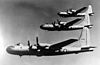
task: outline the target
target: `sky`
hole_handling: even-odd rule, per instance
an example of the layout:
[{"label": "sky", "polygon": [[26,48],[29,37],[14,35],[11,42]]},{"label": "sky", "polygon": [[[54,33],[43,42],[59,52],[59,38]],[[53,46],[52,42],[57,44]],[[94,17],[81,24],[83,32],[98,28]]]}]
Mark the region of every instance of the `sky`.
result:
[{"label": "sky", "polygon": [[[100,35],[99,37],[100,29],[100,9],[99,10],[100,3],[99,5],[100,1],[98,0],[90,0],[92,1],[86,0],[0,0],[0,64],[3,65],[81,65],[100,65],[100,44]],[[11,45],[13,45],[20,42],[25,45],[26,45],[28,40],[30,40],[31,44],[35,44],[35,37],[38,36],[39,36],[39,42],[48,43],[48,44],[52,44],[69,39],[70,38],[78,38],[80,34],[80,31],[70,31],[62,32],[64,31],[58,32],[50,32],[44,31],[39,28],[40,25],[46,23],[50,23],[57,19],[61,19],[63,21],[69,21],[73,19],[74,18],[67,18],[63,19],[58,16],[57,13],[59,11],[64,11],[70,8],[78,9],[85,6],[89,6],[87,5],[92,4],[95,15],[91,17],[91,22],[94,26],[93,27],[90,31],[91,31],[91,45],[94,45],[98,47],[92,52],[88,53],[84,53],[75,55],[76,54],[69,55],[45,57],[27,56],[22,56],[21,58],[18,56],[9,54],[6,52],[6,48]]]}]

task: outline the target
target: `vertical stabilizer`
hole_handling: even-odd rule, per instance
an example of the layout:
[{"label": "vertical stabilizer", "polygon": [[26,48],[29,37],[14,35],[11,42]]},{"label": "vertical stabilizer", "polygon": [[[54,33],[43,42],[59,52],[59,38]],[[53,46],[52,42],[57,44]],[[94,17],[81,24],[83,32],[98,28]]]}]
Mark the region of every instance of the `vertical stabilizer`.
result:
[{"label": "vertical stabilizer", "polygon": [[89,13],[87,12],[92,12],[92,8],[91,10],[92,6],[90,4],[88,9],[85,13],[83,21],[79,24],[77,25],[81,26],[86,27],[90,29],[94,26],[90,23],[90,15],[94,14],[93,13]]},{"label": "vertical stabilizer", "polygon": [[82,25],[90,25],[90,16],[87,14],[86,14],[83,22],[85,23]]},{"label": "vertical stabilizer", "polygon": [[90,46],[90,30],[86,27],[85,26],[82,30],[80,37],[79,42],[81,45],[81,47],[85,47]]},{"label": "vertical stabilizer", "polygon": [[93,13],[92,9],[92,5],[89,5],[88,8],[87,13],[90,14],[88,13]]},{"label": "vertical stabilizer", "polygon": [[84,18],[82,22],[83,23],[78,24],[82,26],[88,25],[91,25],[90,20],[90,15],[94,14],[93,13],[91,4],[90,6],[89,4],[88,9],[85,13]]},{"label": "vertical stabilizer", "polygon": [[82,26],[91,25],[90,21],[90,17],[89,14],[85,14],[83,21],[78,25]]}]

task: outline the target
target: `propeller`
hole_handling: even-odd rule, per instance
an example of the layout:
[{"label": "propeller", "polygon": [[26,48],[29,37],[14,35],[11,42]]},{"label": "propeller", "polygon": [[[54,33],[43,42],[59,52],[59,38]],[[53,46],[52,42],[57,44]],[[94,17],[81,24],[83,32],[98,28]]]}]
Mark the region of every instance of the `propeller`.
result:
[{"label": "propeller", "polygon": [[37,46],[40,46],[38,41],[38,37],[36,37],[36,42]]},{"label": "propeller", "polygon": [[68,14],[72,14],[72,8],[71,8],[67,10],[67,12]]},{"label": "propeller", "polygon": [[32,44],[31,46],[29,39],[28,42],[29,49],[32,49]]},{"label": "propeller", "polygon": [[57,19],[57,22],[60,26],[61,24],[60,25],[61,20]]},{"label": "propeller", "polygon": [[28,45],[30,48],[31,44],[30,46],[30,41],[28,39]]},{"label": "propeller", "polygon": [[69,10],[71,13],[73,9],[71,8]]},{"label": "propeller", "polygon": [[71,8],[68,10],[73,13],[77,12],[76,11],[75,9]]},{"label": "propeller", "polygon": [[68,14],[68,9],[66,11]]},{"label": "propeller", "polygon": [[56,21],[52,22],[53,26],[55,27],[56,22],[54,22]]}]

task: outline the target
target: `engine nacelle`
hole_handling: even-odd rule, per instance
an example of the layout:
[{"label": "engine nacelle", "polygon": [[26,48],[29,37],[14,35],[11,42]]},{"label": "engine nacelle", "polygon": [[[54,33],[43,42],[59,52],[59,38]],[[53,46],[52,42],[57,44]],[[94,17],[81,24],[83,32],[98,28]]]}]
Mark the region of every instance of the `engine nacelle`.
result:
[{"label": "engine nacelle", "polygon": [[69,9],[70,12],[75,13],[76,11],[77,10],[71,9]]},{"label": "engine nacelle", "polygon": [[77,11],[72,9],[71,12],[75,12]]}]

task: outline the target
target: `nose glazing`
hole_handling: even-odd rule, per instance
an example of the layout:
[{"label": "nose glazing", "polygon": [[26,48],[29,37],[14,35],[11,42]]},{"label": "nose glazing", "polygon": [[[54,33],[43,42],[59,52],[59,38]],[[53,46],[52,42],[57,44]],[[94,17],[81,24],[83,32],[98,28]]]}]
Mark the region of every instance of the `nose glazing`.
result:
[{"label": "nose glazing", "polygon": [[40,28],[43,29],[44,27],[44,25],[41,25]]},{"label": "nose glazing", "polygon": [[59,15],[61,13],[59,12],[56,14]]},{"label": "nose glazing", "polygon": [[12,52],[12,48],[14,48],[14,46],[10,46],[9,47],[8,46],[6,50],[9,54],[10,53]]}]

